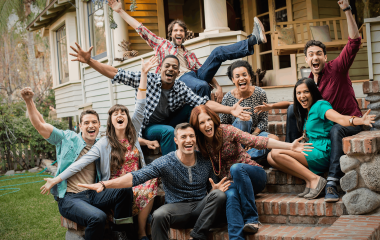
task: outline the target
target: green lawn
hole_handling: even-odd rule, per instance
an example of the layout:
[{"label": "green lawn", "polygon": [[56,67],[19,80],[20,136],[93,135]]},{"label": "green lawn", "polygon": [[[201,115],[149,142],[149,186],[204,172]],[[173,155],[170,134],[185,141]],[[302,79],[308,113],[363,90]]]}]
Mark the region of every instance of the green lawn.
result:
[{"label": "green lawn", "polygon": [[[0,240],[11,239],[64,239],[65,235],[66,229],[60,226],[60,215],[58,209],[57,203],[51,195],[41,195],[39,189],[45,182],[36,182],[43,180],[44,176],[38,175],[35,173],[29,173],[22,175],[18,175],[7,177],[0,177],[0,189],[4,189],[4,187],[9,186],[9,188],[20,188],[19,192],[9,193],[17,190],[0,190]],[[36,183],[23,184],[22,183],[34,182]],[[23,185],[11,186],[8,185],[15,185],[17,184],[21,184]]]}]

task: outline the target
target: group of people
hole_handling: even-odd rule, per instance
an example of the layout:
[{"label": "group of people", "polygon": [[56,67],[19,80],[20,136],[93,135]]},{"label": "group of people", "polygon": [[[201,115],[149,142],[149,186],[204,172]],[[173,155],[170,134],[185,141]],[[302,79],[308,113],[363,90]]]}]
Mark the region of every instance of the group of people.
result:
[{"label": "group of people", "polygon": [[[125,71],[99,62],[91,58],[92,46],[87,52],[78,45],[72,48],[75,60],[86,64],[115,82],[122,83],[136,89],[135,109],[132,117],[125,106],[117,104],[109,109],[105,138],[97,139],[100,126],[99,115],[93,110],[82,111],[80,118],[80,133],[58,129],[45,122],[33,103],[33,93],[30,88],[24,88],[21,94],[26,103],[31,123],[47,141],[56,146],[58,167],[56,178],[45,178],[46,183],[41,187],[41,194],[52,192],[58,202],[59,211],[62,216],[86,227],[84,239],[103,239],[108,210],[112,210],[111,230],[115,239],[128,239],[127,233],[135,215],[138,220],[138,239],[147,240],[145,227],[157,192],[159,177],[165,192],[165,204],[154,211],[151,222],[152,238],[160,240],[169,239],[169,228],[193,228],[190,234],[193,239],[207,239],[208,229],[221,222],[228,223],[229,239],[244,239],[245,234],[255,234],[259,228],[259,219],[254,197],[264,189],[267,181],[266,172],[255,160],[264,157],[272,167],[305,180],[306,184],[305,191],[298,196],[314,200],[325,189],[325,202],[339,201],[337,186],[342,174],[338,159],[343,155],[342,138],[362,131],[362,125],[371,125],[376,117],[368,112],[362,116],[348,74],[360,45],[360,36],[347,0],[337,2],[347,16],[349,39],[338,58],[327,62],[326,47],[320,41],[310,40],[305,47],[305,58],[312,72],[309,77],[299,80],[294,87],[294,102],[283,102],[269,104],[264,90],[252,84],[253,70],[248,62],[239,60],[229,65],[227,75],[236,87],[223,97],[223,93],[214,76],[223,61],[237,59],[253,54],[254,45],[266,43],[265,30],[259,19],[255,17],[253,33],[247,39],[228,46],[222,46],[214,49],[203,65],[183,46],[187,32],[185,23],[177,19],[169,25],[169,41],[157,36],[125,12],[118,0],[109,0],[108,4],[116,12],[153,48],[156,54],[146,62],[141,61],[141,71]],[[279,141],[277,136],[268,133],[268,110],[288,108],[286,142]],[[163,156],[146,165],[140,145],[146,145],[150,148],[160,147]],[[216,101],[209,100],[213,85],[216,89]],[[328,171],[328,179],[321,176]],[[155,74],[149,71],[156,68]]]}]

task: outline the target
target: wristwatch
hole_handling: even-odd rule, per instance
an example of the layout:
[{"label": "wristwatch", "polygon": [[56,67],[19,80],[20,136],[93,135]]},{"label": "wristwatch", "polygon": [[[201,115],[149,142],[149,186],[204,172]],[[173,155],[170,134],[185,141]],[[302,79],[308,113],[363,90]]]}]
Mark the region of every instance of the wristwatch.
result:
[{"label": "wristwatch", "polygon": [[343,9],[343,13],[344,12],[348,10],[352,10],[352,6],[351,8],[350,4],[347,8]]}]

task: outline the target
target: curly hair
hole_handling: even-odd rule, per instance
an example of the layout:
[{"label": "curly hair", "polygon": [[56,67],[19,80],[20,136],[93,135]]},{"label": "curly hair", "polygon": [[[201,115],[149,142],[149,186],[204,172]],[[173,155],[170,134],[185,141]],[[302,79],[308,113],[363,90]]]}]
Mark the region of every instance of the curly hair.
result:
[{"label": "curly hair", "polygon": [[173,20],[168,26],[168,39],[171,40],[172,40],[172,32],[175,24],[177,24],[184,29],[185,35],[185,39],[187,39],[188,35],[188,30],[187,26],[184,21],[177,19],[175,20]]},{"label": "curly hair", "polygon": [[307,56],[307,51],[309,47],[313,46],[317,46],[321,48],[322,48],[324,55],[326,55],[327,54],[326,47],[322,42],[315,40],[310,40],[305,44],[304,51],[305,56]]},{"label": "curly hair", "polygon": [[251,65],[246,61],[242,60],[238,60],[234,62],[227,68],[227,73],[226,73],[229,79],[232,81],[233,77],[233,71],[235,68],[244,67],[248,70],[247,71],[251,78],[255,75]]}]

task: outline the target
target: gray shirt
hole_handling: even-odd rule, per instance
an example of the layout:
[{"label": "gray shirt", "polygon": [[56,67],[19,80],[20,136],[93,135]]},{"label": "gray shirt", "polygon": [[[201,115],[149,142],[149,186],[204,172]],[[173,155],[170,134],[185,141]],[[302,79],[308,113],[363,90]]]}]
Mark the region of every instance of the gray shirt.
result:
[{"label": "gray shirt", "polygon": [[164,123],[164,121],[168,119],[170,115],[170,111],[168,103],[168,100],[170,89],[161,89],[161,95],[158,103],[154,111],[150,117],[149,119],[149,123],[155,124]]}]

